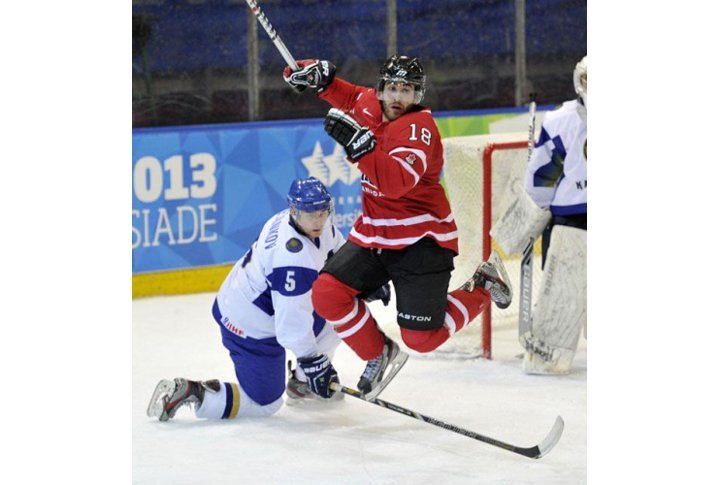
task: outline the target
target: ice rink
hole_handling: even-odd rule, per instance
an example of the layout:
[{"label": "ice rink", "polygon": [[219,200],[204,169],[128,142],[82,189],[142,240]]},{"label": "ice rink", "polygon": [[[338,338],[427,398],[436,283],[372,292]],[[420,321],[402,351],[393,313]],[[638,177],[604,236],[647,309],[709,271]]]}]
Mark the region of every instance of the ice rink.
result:
[{"label": "ice rink", "polygon": [[[164,424],[145,416],[148,401],[158,379],[178,377],[235,381],[232,363],[220,341],[218,328],[210,314],[214,293],[139,299],[132,301],[133,337],[132,455],[133,484],[353,484],[436,483],[549,484],[579,484],[587,482],[587,388],[586,343],[583,337],[570,376],[529,376],[522,373],[516,327],[502,326],[494,332],[493,360],[442,360],[412,357],[380,398],[443,421],[518,446],[536,446],[549,430],[558,414],[565,420],[565,430],[556,448],[539,460],[532,460],[347,396],[337,403],[310,402],[284,407],[272,418],[212,422],[196,419],[188,408],[183,408],[174,419]],[[343,384],[353,388],[365,365],[342,343],[333,361]],[[374,302],[371,308],[386,320],[389,312]]]}]

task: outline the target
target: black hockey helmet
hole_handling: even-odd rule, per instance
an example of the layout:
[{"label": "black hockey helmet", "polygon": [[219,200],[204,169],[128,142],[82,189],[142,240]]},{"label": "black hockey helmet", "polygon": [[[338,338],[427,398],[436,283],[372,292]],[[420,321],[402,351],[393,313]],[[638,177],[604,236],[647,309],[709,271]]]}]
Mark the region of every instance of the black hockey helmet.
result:
[{"label": "black hockey helmet", "polygon": [[419,104],[424,95],[426,78],[423,67],[417,58],[410,58],[406,56],[393,55],[386,60],[381,69],[378,80],[377,90],[381,94],[387,82],[401,82],[415,86],[415,104]]}]

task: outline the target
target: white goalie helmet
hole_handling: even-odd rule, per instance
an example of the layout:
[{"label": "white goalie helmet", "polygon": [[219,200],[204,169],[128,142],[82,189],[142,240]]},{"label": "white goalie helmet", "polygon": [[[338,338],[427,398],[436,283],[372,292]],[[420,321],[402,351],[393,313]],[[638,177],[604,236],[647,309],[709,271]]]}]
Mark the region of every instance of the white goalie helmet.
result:
[{"label": "white goalie helmet", "polygon": [[581,98],[586,108],[587,108],[587,56],[584,56],[576,65],[574,70],[573,77],[574,87],[576,92]]}]

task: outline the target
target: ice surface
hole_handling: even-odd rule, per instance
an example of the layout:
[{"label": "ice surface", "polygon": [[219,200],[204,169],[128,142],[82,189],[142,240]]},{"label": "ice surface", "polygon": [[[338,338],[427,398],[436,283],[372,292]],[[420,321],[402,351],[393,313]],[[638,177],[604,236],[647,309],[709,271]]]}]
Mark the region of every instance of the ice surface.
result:
[{"label": "ice surface", "polygon": [[[158,379],[178,377],[235,381],[232,363],[220,341],[219,330],[210,313],[214,293],[133,300],[133,483],[140,484],[360,484],[423,483],[560,484],[579,484],[587,482],[587,389],[586,344],[583,337],[570,376],[529,376],[522,373],[516,327],[496,327],[493,340],[493,360],[439,360],[412,357],[380,398],[457,426],[519,446],[538,445],[560,414],[565,419],[565,431],[556,448],[541,460],[532,460],[347,396],[338,403],[311,402],[283,408],[272,418],[213,422],[196,419],[189,409],[183,408],[174,419],[164,424],[145,416],[146,406]],[[343,343],[333,360],[343,384],[354,388],[364,365]],[[378,302],[370,306],[381,318],[387,318]]]}]

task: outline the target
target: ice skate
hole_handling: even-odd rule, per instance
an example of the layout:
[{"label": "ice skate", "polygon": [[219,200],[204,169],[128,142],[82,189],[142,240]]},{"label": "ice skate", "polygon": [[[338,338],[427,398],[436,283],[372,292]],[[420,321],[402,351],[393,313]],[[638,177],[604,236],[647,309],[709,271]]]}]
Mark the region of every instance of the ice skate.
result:
[{"label": "ice skate", "polygon": [[504,265],[498,257],[493,258],[491,255],[490,261],[483,261],[478,267],[473,275],[462,287],[465,291],[471,292],[478,287],[486,289],[490,294],[491,299],[500,309],[504,309],[508,307],[512,300],[512,290],[506,282],[508,280]]},{"label": "ice skate", "polygon": [[207,381],[203,383],[182,378],[176,378],[173,380],[161,380],[156,387],[147,409],[147,415],[150,417],[156,417],[161,421],[166,421],[174,417],[178,409],[186,404],[197,409],[203,402],[206,387],[219,390],[220,384],[218,380]]},{"label": "ice skate", "polygon": [[288,360],[288,366],[289,378],[286,387],[286,395],[288,399],[287,404],[292,405],[302,401],[306,401],[315,400],[324,402],[341,400],[345,397],[341,392],[337,392],[329,399],[322,398],[313,393],[308,385],[306,381],[301,381],[297,376],[297,370],[292,368],[292,364]]},{"label": "ice skate", "polygon": [[299,400],[307,398],[312,397],[312,393],[309,387],[306,382],[301,381],[295,376],[295,372],[291,369],[291,374],[286,386],[286,393],[287,397],[291,400]]},{"label": "ice skate", "polygon": [[358,383],[358,388],[363,394],[365,398],[370,399],[377,397],[390,382],[406,362],[409,356],[400,349],[397,343],[383,335],[384,339],[383,351],[381,355],[367,362],[366,367]]}]

